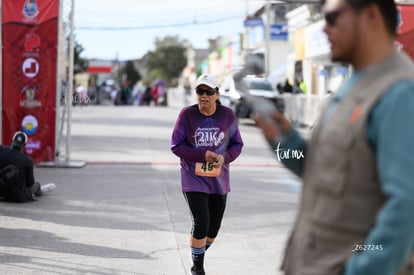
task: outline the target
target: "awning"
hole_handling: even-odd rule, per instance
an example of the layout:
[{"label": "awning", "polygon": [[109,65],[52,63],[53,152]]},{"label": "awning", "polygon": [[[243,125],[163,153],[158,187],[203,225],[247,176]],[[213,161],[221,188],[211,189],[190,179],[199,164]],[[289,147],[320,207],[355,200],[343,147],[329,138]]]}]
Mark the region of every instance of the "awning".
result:
[{"label": "awning", "polygon": [[112,67],[108,66],[88,66],[87,68],[87,72],[91,74],[107,73],[111,73],[112,71]]}]

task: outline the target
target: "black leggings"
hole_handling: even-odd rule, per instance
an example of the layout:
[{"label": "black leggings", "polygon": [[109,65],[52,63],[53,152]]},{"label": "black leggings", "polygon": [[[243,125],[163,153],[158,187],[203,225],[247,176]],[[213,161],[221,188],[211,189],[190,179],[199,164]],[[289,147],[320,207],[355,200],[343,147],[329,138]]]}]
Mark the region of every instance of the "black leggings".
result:
[{"label": "black leggings", "polygon": [[226,205],[226,201],[227,195],[211,194],[204,193],[198,192],[185,192],[184,195],[187,202],[189,206],[192,216],[192,228],[191,232],[192,236],[196,239],[202,239],[206,237],[212,238],[216,237],[220,228]]}]

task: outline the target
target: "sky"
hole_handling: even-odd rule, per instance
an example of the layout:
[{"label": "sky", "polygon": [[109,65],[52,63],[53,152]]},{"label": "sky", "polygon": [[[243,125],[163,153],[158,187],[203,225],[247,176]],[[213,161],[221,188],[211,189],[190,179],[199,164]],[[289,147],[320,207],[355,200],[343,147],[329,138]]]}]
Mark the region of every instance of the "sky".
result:
[{"label": "sky", "polygon": [[84,58],[113,59],[125,60],[141,58],[144,54],[155,49],[154,42],[156,38],[162,39],[166,36],[177,36],[182,40],[187,40],[196,48],[208,48],[208,40],[218,36],[227,37],[235,37],[244,30],[243,21],[247,14],[251,14],[264,5],[266,1],[254,0],[210,0],[206,1],[194,0],[75,0],[75,40],[85,49],[80,56]]}]

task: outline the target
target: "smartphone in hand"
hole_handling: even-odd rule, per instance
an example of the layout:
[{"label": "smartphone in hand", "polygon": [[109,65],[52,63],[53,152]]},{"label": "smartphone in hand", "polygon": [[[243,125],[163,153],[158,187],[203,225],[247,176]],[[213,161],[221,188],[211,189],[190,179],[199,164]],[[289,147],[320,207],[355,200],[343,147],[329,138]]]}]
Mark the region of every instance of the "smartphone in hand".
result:
[{"label": "smartphone in hand", "polygon": [[266,119],[272,119],[272,114],[274,111],[278,111],[283,113],[284,109],[284,105],[282,102],[278,102],[274,103],[269,99],[262,97],[257,97],[253,96],[248,93],[245,93],[245,98],[248,103],[251,107],[254,113],[256,113],[262,117]]}]

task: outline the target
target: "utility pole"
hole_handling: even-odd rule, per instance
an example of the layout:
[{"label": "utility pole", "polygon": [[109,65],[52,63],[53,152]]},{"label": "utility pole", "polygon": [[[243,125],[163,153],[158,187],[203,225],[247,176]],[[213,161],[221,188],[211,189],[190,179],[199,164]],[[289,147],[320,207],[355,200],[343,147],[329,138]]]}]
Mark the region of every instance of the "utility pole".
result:
[{"label": "utility pole", "polygon": [[65,154],[66,158],[64,162],[69,163],[71,158],[70,153],[71,155],[71,122],[72,106],[74,83],[74,43],[74,16],[75,0],[71,1],[70,23],[69,46],[69,65],[68,72],[69,70],[68,81],[68,87],[65,98],[71,100],[66,103],[67,109],[67,120],[66,125],[67,129],[66,134],[66,150]]},{"label": "utility pole", "polygon": [[271,30],[270,23],[270,14],[271,4],[270,0],[268,0],[266,1],[265,10],[266,15],[265,32],[265,74],[267,77],[270,73],[270,28]]}]

